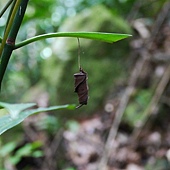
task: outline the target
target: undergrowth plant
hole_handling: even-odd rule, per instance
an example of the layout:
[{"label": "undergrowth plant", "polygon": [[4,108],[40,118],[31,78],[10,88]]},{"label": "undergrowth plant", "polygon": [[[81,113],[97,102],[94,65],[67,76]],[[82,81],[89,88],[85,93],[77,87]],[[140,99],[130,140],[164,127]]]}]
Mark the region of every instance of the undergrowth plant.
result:
[{"label": "undergrowth plant", "polygon": [[[96,32],[59,32],[51,33],[40,35],[38,35],[29,39],[27,39],[21,42],[16,42],[17,35],[21,27],[21,24],[23,20],[24,15],[26,11],[29,0],[9,0],[4,6],[0,13],[0,18],[6,12],[8,8],[10,8],[3,35],[0,36],[0,88],[2,91],[1,86],[5,72],[12,54],[15,50],[25,46],[36,41],[37,41],[49,38],[60,37],[64,37],[83,38],[97,40],[106,42],[111,43],[124,39],[130,36],[129,34],[118,34],[114,33]],[[75,109],[75,105],[70,105],[54,106],[46,108],[39,108],[26,110],[29,108],[36,105],[35,103],[21,104],[10,104],[2,102],[0,102],[0,134],[13,127],[21,122],[28,116],[32,114],[37,113],[44,111],[48,111],[60,109]]]}]

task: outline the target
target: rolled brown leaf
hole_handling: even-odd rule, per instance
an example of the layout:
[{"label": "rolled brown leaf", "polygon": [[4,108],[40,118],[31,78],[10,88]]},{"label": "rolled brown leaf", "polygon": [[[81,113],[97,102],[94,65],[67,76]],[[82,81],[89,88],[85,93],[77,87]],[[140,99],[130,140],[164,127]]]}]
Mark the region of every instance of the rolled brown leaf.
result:
[{"label": "rolled brown leaf", "polygon": [[87,105],[88,97],[88,91],[87,78],[87,74],[88,73],[84,72],[81,68],[79,73],[75,73],[74,75],[75,83],[75,92],[78,94],[79,102],[80,105],[77,108],[81,107],[83,105]]}]

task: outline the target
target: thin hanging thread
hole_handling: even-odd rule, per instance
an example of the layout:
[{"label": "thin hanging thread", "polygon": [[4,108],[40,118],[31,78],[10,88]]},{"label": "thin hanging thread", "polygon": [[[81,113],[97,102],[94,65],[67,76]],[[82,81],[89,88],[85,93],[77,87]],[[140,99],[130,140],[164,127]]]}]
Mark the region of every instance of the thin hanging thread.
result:
[{"label": "thin hanging thread", "polygon": [[82,70],[81,65],[80,57],[81,49],[79,38],[77,36],[78,44],[78,65],[80,72]]}]

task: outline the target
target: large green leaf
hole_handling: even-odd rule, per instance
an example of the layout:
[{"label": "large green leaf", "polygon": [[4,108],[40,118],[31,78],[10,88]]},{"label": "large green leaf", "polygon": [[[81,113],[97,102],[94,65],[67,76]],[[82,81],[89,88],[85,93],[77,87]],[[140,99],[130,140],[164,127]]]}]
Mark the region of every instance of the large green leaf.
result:
[{"label": "large green leaf", "polygon": [[2,108],[6,108],[6,109],[9,113],[12,118],[13,118],[17,117],[20,112],[31,107],[36,106],[36,104],[34,103],[20,104],[12,104],[1,102],[0,103],[0,107]]},{"label": "large green leaf", "polygon": [[19,48],[26,45],[36,41],[38,41],[42,39],[58,37],[68,37],[83,38],[97,40],[106,42],[111,43],[116,42],[123,39],[130,37],[132,35],[126,34],[111,33],[97,32],[58,32],[56,33],[52,33],[40,35],[33,37],[22,42],[15,45],[15,49]]},{"label": "large green leaf", "polygon": [[[9,129],[15,126],[23,121],[24,119],[33,114],[42,112],[55,110],[62,109],[75,109],[75,105],[69,105],[53,106],[46,108],[42,108],[42,107],[34,109],[26,110],[27,109],[31,107],[36,105],[35,103],[21,104],[11,104],[0,102],[0,108],[5,108],[7,110],[7,114],[0,117],[0,135]],[[1,114],[1,109],[0,112]]]}]

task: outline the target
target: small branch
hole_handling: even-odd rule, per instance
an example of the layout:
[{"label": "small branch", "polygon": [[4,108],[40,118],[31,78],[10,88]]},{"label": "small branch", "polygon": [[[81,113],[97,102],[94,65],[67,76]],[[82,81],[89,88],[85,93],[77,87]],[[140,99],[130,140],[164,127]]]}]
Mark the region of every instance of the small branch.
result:
[{"label": "small branch", "polygon": [[118,128],[122,118],[124,112],[126,108],[130,98],[134,90],[134,88],[132,87],[128,87],[125,91],[125,92],[122,97],[120,103],[119,107],[116,112],[114,121],[110,130],[109,135],[106,142],[104,150],[101,161],[100,161],[98,169],[101,170],[105,170],[109,169],[107,167],[107,163],[109,159],[110,153],[113,152],[114,149],[113,144],[114,146],[114,140],[117,134]]},{"label": "small branch", "polygon": [[56,156],[57,150],[62,140],[63,136],[62,137],[63,133],[63,129],[60,129],[56,134],[50,144],[49,142],[49,145],[45,145],[44,149],[45,155],[44,154],[44,159],[43,163],[41,167],[42,170],[51,169],[56,169]]},{"label": "small branch", "polygon": [[127,88],[125,90],[122,97],[121,97],[119,106],[115,114],[115,117],[113,123],[109,132],[109,133],[105,146],[102,156],[101,160],[98,167],[99,170],[107,170],[107,163],[109,159],[110,153],[114,151],[115,148],[113,147],[114,141],[114,140],[116,137],[118,130],[118,128],[120,124],[123,114],[124,113],[130,99],[134,91],[135,87],[135,85],[146,61],[144,57],[142,57],[136,64],[134,69],[129,80],[129,84]]},{"label": "small branch", "polygon": [[[170,9],[170,4],[169,0],[166,0],[168,1],[164,3],[163,7],[156,20],[153,26],[154,27],[154,31],[153,29],[151,36],[152,37],[154,38],[157,37],[158,34],[161,27],[165,21],[165,20],[168,16]],[[153,41],[151,37],[151,41],[153,42],[154,40]]]},{"label": "small branch", "polygon": [[131,140],[132,141],[137,141],[147,121],[150,116],[151,115],[155,113],[158,107],[159,102],[168,83],[170,79],[170,65],[168,65],[156,89],[151,101],[148,106],[144,113],[144,116],[145,114],[147,118],[142,122],[141,126],[135,129],[132,135]]}]

